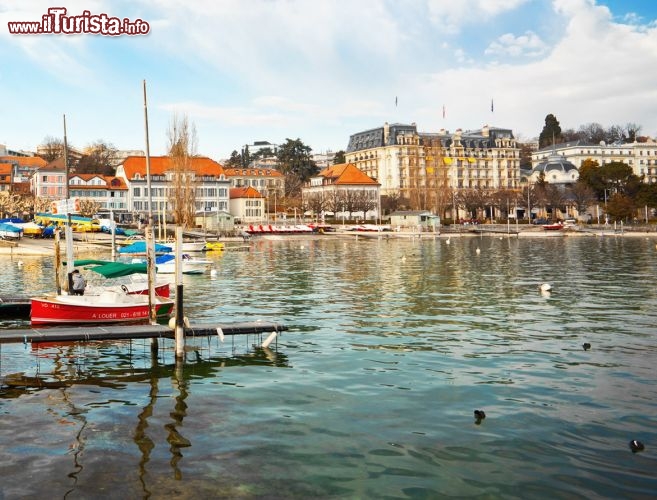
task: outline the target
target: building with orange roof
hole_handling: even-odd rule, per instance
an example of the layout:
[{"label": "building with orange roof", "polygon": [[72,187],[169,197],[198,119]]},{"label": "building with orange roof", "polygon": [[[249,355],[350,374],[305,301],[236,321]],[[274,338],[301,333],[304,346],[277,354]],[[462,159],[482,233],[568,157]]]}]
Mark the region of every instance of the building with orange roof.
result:
[{"label": "building with orange roof", "polygon": [[[149,201],[153,203],[150,211],[157,213],[171,213],[173,209],[173,181],[175,173],[173,164],[168,156],[151,156],[147,173],[146,156],[129,156],[117,167],[116,176],[123,179],[127,187],[127,202],[128,210],[137,214],[142,218],[146,218],[149,211]],[[230,182],[222,165],[207,157],[192,157],[190,161],[189,173],[195,185],[195,201],[196,211],[207,212],[227,211],[229,207],[229,194]],[[150,181],[151,193],[148,192],[148,174],[150,174]]]},{"label": "building with orange roof", "polygon": [[122,178],[113,176],[106,176],[98,174],[74,174],[69,176],[69,189],[70,197],[91,200],[99,204],[99,212],[113,212],[117,214],[128,213],[127,197],[128,187]]},{"label": "building with orange roof", "polygon": [[257,190],[268,199],[275,195],[280,198],[283,198],[285,191],[285,177],[282,173],[275,169],[266,167],[255,167],[228,168],[224,169],[227,177],[230,181],[230,187],[246,187],[251,186]]},{"label": "building with orange roof", "polygon": [[264,195],[257,191],[254,187],[248,186],[244,187],[230,188],[230,212],[235,218],[235,223],[248,224],[262,222],[265,220],[265,207],[266,199]]},{"label": "building with orange roof", "polygon": [[28,156],[6,155],[0,157],[0,164],[5,172],[7,166],[9,166],[9,173],[6,182],[0,180],[0,189],[10,189],[14,192],[26,193],[30,193],[30,179],[37,169],[47,166],[47,162],[41,158],[36,156]]},{"label": "building with orange roof", "polygon": [[55,162],[49,164],[36,170],[33,174],[30,179],[31,190],[35,197],[43,198],[53,200],[62,200],[66,198],[66,170]]},{"label": "building with orange roof", "polygon": [[380,210],[380,184],[350,163],[344,163],[331,166],[319,172],[316,176],[312,177],[306,186],[302,188],[302,202],[305,210],[322,217],[327,213],[331,213],[338,217],[347,218],[355,215],[365,219],[370,218],[377,218]]}]

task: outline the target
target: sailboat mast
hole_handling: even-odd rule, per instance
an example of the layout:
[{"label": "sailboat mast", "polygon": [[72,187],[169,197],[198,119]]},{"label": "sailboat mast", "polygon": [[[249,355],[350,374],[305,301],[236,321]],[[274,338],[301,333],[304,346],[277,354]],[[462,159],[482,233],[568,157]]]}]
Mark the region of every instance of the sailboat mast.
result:
[{"label": "sailboat mast", "polygon": [[64,137],[63,136],[64,150],[65,184],[65,194],[67,219],[65,228],[66,250],[66,270],[68,279],[69,291],[72,290],[72,272],[74,267],[73,262],[74,258],[73,253],[72,223],[70,209],[70,197],[69,174],[68,148],[67,143],[67,136],[66,117],[64,113],[63,117]]},{"label": "sailboat mast", "polygon": [[[151,323],[156,324],[155,285],[156,278],[155,269],[155,250],[152,203],[150,160],[149,135],[148,124],[147,99],[146,90],[146,81],[143,80],[144,113],[145,125],[146,164],[147,189],[148,193],[148,223],[146,229],[146,244],[147,268],[149,295],[149,307]],[[151,349],[155,352],[158,348],[157,339],[153,339],[151,343]]]}]

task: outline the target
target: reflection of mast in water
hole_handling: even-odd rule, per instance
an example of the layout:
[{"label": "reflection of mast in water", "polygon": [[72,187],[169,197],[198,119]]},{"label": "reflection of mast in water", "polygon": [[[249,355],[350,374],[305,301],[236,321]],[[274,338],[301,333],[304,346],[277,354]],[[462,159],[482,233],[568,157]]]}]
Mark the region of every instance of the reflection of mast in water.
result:
[{"label": "reflection of mast in water", "polygon": [[[75,442],[70,445],[73,455],[73,460],[74,470],[67,475],[73,482],[71,488],[64,494],[64,498],[75,491],[79,474],[83,471],[83,467],[80,460],[85,447],[85,441],[83,437],[83,432],[87,425],[87,420],[85,416],[86,410],[81,410],[77,408],[67,393],[68,385],[66,384],[61,386],[60,391],[62,396],[62,400],[66,405],[69,408],[67,414],[73,419],[81,423],[80,427],[75,435]],[[80,367],[72,365],[70,359],[75,363],[76,355],[73,351],[73,346],[69,346],[67,355],[60,351],[54,356],[53,365],[53,376],[61,381],[67,382],[70,379],[80,375]],[[68,360],[70,363],[64,363],[63,360]]]},{"label": "reflection of mast in water", "polygon": [[141,453],[141,458],[139,462],[139,477],[144,493],[144,498],[149,498],[151,494],[146,485],[145,479],[146,473],[146,464],[150,459],[150,454],[155,445],[152,439],[145,433],[148,426],[148,418],[152,416],[154,407],[158,392],[158,385],[157,360],[156,356],[152,356],[150,375],[150,387],[148,404],[144,408],[138,416],[138,422],[134,436],[134,440],[138,447]]},{"label": "reflection of mast in water", "polygon": [[186,415],[187,406],[185,400],[188,395],[188,382],[184,380],[183,366],[183,360],[176,358],[176,364],[172,381],[174,385],[178,390],[178,394],[175,398],[175,405],[174,410],[170,414],[174,422],[164,426],[168,433],[167,441],[169,442],[172,455],[170,463],[174,471],[174,475],[176,480],[182,479],[182,473],[178,467],[178,463],[182,458],[181,448],[187,447],[191,446],[191,442],[180,434],[177,428],[183,425],[183,419]]}]

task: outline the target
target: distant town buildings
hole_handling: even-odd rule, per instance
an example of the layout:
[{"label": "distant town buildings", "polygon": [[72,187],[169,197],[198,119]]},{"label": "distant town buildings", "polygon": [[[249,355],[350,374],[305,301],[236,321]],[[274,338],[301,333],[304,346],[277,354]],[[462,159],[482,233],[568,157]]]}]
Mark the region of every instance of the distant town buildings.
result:
[{"label": "distant town buildings", "polygon": [[603,142],[596,144],[587,144],[580,141],[558,144],[535,151],[532,155],[532,163],[534,167],[551,156],[558,155],[570,162],[579,169],[585,160],[594,160],[601,166],[611,162],[623,162],[632,168],[635,175],[644,178],[644,183],[657,183],[657,141],[649,139],[645,142],[637,142],[617,144],[607,144]]}]

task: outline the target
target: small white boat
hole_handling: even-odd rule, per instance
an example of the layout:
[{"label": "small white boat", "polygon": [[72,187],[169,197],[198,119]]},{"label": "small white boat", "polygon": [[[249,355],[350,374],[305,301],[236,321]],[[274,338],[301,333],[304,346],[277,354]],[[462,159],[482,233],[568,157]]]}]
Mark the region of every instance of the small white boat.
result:
[{"label": "small white boat", "polygon": [[[182,252],[200,252],[204,251],[206,243],[205,241],[184,241],[181,248]],[[162,245],[170,247],[175,250],[176,246],[176,241],[156,241],[156,243]]]},{"label": "small white boat", "polygon": [[[181,265],[182,263],[182,274],[203,274],[210,270],[212,264],[211,260],[193,258],[188,254],[182,254]],[[164,254],[166,255],[157,256],[155,264],[157,274],[175,274],[176,268],[175,256],[172,254]],[[133,259],[132,263],[140,262],[144,262],[140,259]]]}]

